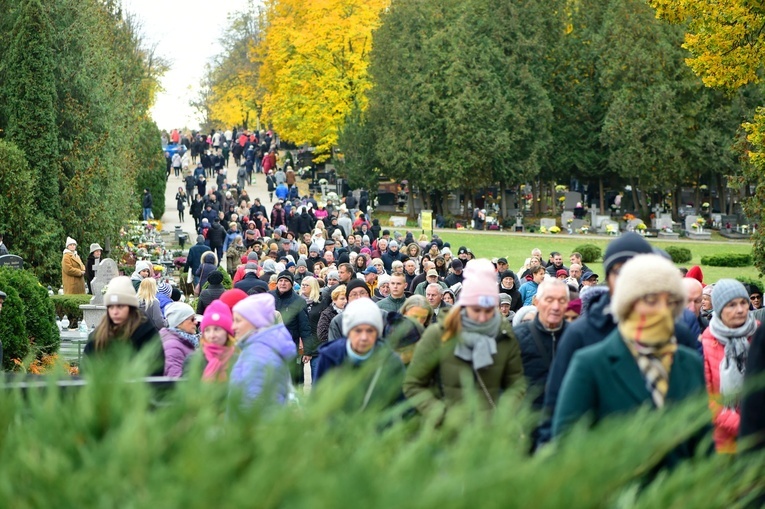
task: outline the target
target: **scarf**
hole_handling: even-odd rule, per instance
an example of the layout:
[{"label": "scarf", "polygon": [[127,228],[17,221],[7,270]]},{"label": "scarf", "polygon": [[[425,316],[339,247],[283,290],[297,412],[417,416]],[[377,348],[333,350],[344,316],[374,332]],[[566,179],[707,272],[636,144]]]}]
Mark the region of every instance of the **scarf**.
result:
[{"label": "scarf", "polygon": [[466,309],[461,309],[461,322],[462,326],[461,337],[461,341],[456,345],[454,353],[456,357],[468,362],[472,362],[473,368],[477,370],[493,364],[493,355],[497,353],[496,337],[499,331],[501,323],[501,314],[497,311],[491,319],[483,323],[476,322],[468,318]]},{"label": "scarf", "polygon": [[667,308],[658,313],[650,315],[631,315],[617,325],[626,345],[635,359],[641,372],[647,383],[653,402],[658,409],[663,407],[669,386],[669,375],[674,356],[677,349],[677,343],[674,333],[674,323],[672,314]]},{"label": "scarf", "polygon": [[190,344],[196,349],[200,346],[199,345],[201,334],[191,334],[181,330],[177,328],[169,328],[169,330]]},{"label": "scarf", "polygon": [[213,343],[204,343],[202,347],[204,355],[208,362],[203,374],[203,380],[212,381],[227,381],[227,374],[228,362],[234,352],[235,348],[231,346],[218,345]]},{"label": "scarf", "polygon": [[375,348],[370,349],[366,354],[360,355],[353,351],[350,344],[350,340],[346,340],[346,351],[349,357],[354,365],[359,365],[364,361],[369,359],[373,355]]},{"label": "scarf", "polygon": [[335,303],[332,303],[332,307],[335,311],[338,314],[342,313],[343,309],[339,308]]},{"label": "scarf", "polygon": [[709,325],[710,331],[716,340],[724,346],[724,356],[720,363],[719,369],[720,381],[720,393],[724,396],[734,396],[739,393],[743,385],[745,370],[745,365],[749,347],[749,338],[755,331],[757,326],[756,321],[750,313],[747,317],[747,321],[740,327],[732,328],[724,325],[715,312],[712,316]]}]

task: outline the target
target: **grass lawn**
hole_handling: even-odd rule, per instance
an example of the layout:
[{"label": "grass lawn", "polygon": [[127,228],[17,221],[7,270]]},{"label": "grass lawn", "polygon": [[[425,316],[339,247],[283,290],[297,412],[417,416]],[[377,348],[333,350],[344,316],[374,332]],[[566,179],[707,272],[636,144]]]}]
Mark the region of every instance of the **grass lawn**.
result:
[{"label": "grass lawn", "polygon": [[[604,251],[610,239],[598,236],[566,235],[528,235],[513,233],[484,234],[478,233],[459,233],[448,230],[435,232],[446,242],[450,242],[452,251],[456,254],[458,248],[463,245],[469,247],[477,257],[495,258],[506,257],[512,270],[518,270],[534,248],[540,248],[546,257],[552,251],[562,252],[566,266],[571,252],[575,251],[577,246],[587,243],[596,245]],[[700,265],[701,256],[728,253],[751,253],[751,244],[743,241],[728,241],[720,237],[723,241],[693,241],[682,239],[675,241],[648,239],[651,244],[660,248],[674,245],[690,249],[694,259],[684,266]],[[712,283],[721,278],[733,278],[740,276],[755,278],[760,274],[754,266],[735,268],[701,266],[706,283]],[[603,278],[602,260],[587,265]],[[420,232],[412,230],[416,238]]]}]

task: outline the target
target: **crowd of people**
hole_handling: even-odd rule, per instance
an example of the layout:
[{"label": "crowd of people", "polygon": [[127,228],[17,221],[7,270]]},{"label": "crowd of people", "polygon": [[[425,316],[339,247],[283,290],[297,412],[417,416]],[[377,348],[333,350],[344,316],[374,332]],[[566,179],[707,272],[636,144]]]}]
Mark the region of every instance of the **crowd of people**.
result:
[{"label": "crowd of people", "polygon": [[[496,408],[505,397],[525,401],[542,416],[532,435],[532,451],[564,434],[581,418],[590,417],[593,426],[608,416],[647,406],[658,409],[706,391],[709,399],[710,425],[718,453],[736,453],[741,435],[757,438],[763,446],[763,392],[742,398],[745,380],[763,372],[765,329],[758,327],[764,313],[761,290],[727,278],[708,285],[699,267],[682,270],[640,236],[629,232],[612,241],[605,251],[603,280],[582,262],[580,253],[571,253],[565,266],[562,253],[552,252],[546,261],[536,249],[517,271],[509,267],[507,258],[477,259],[467,246],[453,247],[438,236],[416,238],[409,232],[399,233],[368,223],[364,214],[348,211],[356,218],[347,231],[338,221],[348,209],[340,205],[323,226],[307,200],[290,206],[311,218],[311,230],[302,233],[283,223],[267,232],[244,213],[244,239],[235,234],[237,255],[222,265],[209,235],[200,234],[186,261],[199,291],[196,310],[186,304],[172,302],[161,308],[164,327],[156,327],[148,317],[138,320],[142,307],[129,278],[118,284],[110,283],[105,301],[110,310],[86,349],[87,356],[96,355],[119,337],[128,338],[137,349],[147,344],[146,328],[159,329],[162,347],[157,364],[165,376],[200,376],[208,380],[227,383],[242,394],[245,406],[264,398],[276,406],[299,396],[305,373],[310,373],[314,391],[330,390],[336,385],[324,379],[352,370],[369,374],[349,398],[347,408],[388,407],[404,402],[435,426],[450,418],[450,409],[472,394],[486,412]],[[697,453],[700,436],[668,454],[663,464],[670,466]],[[232,275],[233,289],[222,288],[223,270]]]}]

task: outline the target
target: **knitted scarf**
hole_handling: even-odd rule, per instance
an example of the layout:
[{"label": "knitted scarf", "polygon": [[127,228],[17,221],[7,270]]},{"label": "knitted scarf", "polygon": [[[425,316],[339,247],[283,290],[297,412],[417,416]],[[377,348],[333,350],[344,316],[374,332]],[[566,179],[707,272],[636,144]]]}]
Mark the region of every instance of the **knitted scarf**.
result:
[{"label": "knitted scarf", "polygon": [[169,330],[190,344],[196,349],[199,347],[200,338],[201,334],[191,334],[181,330],[177,328],[169,328]]},{"label": "knitted scarf", "polygon": [[219,345],[212,343],[204,343],[202,347],[204,355],[208,362],[203,373],[203,380],[212,381],[227,381],[228,362],[235,350],[234,346]]},{"label": "knitted scarf", "polygon": [[472,363],[475,370],[477,370],[493,364],[493,357],[497,352],[496,337],[499,331],[501,324],[501,314],[497,310],[491,319],[483,323],[476,322],[468,318],[466,309],[461,309],[461,318],[462,330],[460,334],[462,340],[456,345],[454,353],[458,358]]},{"label": "knitted scarf", "polygon": [[757,327],[756,321],[751,314],[747,314],[747,320],[741,327],[731,328],[724,325],[715,312],[709,324],[710,331],[718,342],[724,346],[724,356],[719,366],[720,382],[720,393],[724,396],[734,396],[739,393],[743,385],[745,370],[745,365],[749,347],[749,338],[755,331]]}]

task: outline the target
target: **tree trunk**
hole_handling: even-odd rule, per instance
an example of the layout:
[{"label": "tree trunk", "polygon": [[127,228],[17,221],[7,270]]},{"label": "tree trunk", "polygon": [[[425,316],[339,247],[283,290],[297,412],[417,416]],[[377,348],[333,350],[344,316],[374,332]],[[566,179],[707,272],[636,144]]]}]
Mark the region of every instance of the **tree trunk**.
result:
[{"label": "tree trunk", "polygon": [[462,192],[464,192],[465,199],[463,201],[463,217],[469,220],[473,216],[468,214],[470,204],[472,200],[472,195],[470,189],[466,189]]},{"label": "tree trunk", "polygon": [[602,176],[598,178],[599,192],[599,209],[600,207],[599,213],[600,215],[604,214],[605,206],[604,189],[604,185]]},{"label": "tree trunk", "polygon": [[414,193],[413,191],[414,187],[410,185],[409,187],[408,198],[408,204],[407,217],[412,218],[416,217],[414,203]]},{"label": "tree trunk", "polygon": [[500,182],[500,213],[501,217],[500,224],[504,221],[507,216],[506,190],[506,186],[505,186],[504,182]]},{"label": "tree trunk", "polygon": [[637,212],[640,207],[640,203],[636,184],[633,177],[630,177],[630,182],[633,205],[633,208],[637,209],[635,211]]}]

